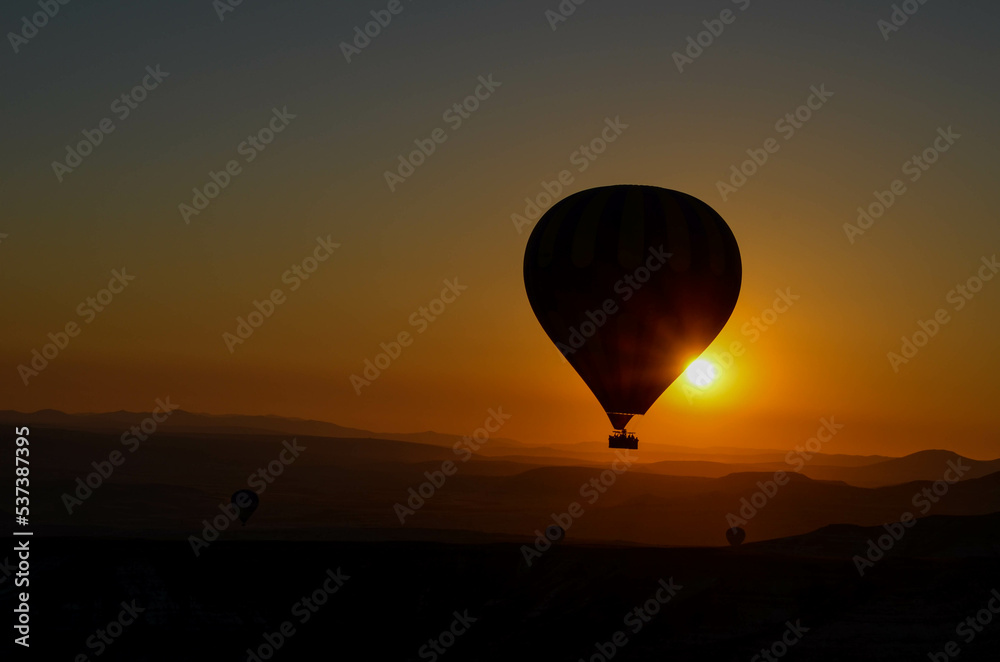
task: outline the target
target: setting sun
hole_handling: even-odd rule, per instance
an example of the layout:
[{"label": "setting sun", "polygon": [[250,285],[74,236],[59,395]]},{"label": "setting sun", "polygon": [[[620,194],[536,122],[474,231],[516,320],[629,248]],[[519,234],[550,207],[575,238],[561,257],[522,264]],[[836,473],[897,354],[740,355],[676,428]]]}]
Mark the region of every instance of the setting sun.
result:
[{"label": "setting sun", "polygon": [[684,373],[690,383],[700,388],[706,388],[712,384],[718,376],[716,366],[711,362],[705,359],[697,359],[688,366]]}]

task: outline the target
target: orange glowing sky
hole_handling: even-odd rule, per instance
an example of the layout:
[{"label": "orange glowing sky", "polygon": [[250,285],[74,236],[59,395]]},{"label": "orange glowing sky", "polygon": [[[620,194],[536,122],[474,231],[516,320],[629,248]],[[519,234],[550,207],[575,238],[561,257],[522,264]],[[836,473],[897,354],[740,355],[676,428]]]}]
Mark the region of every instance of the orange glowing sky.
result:
[{"label": "orange glowing sky", "polygon": [[[984,7],[930,5],[887,42],[875,27],[881,9],[859,2],[804,2],[778,8],[755,3],[682,74],[670,58],[711,14],[702,3],[588,3],[554,32],[535,3],[524,2],[412,5],[351,64],[338,49],[369,6],[244,4],[221,24],[205,2],[134,8],[109,17],[90,7],[66,6],[75,18],[57,23],[3,65],[5,141],[0,263],[4,286],[0,357],[2,409],[147,410],[162,396],[191,411],[305,416],[378,431],[471,432],[498,405],[512,415],[501,435],[539,444],[600,440],[610,431],[604,412],[535,322],[520,281],[527,226],[520,234],[511,219],[565,169],[573,175],[563,194],[614,183],[652,184],[684,191],[707,201],[727,220],[741,246],[745,283],[731,322],[704,355],[715,359],[736,341],[746,350],[695,398],[676,382],[635,427],[644,443],[789,448],[811,436],[824,416],[846,424],[828,452],[891,454],[944,447],[979,458],[997,457],[1000,279],[988,281],[959,310],[951,293],[999,251],[997,92],[987,62],[998,50]],[[156,62],[172,75],[60,184],[50,165]],[[177,208],[232,158],[247,135],[265,126],[275,106],[297,117],[201,214],[184,223]],[[393,193],[383,173],[440,126],[449,138]],[[232,354],[222,337],[277,287],[287,300]],[[71,320],[83,331],[26,386],[17,369]],[[884,215],[851,244],[843,228],[897,178],[907,187]],[[740,189],[723,200],[716,183],[772,137],[781,147]],[[349,379],[404,330],[414,341],[358,396]],[[950,321],[896,372],[886,356],[943,307]],[[136,279],[88,324],[76,309],[124,266]],[[450,128],[442,113],[491,74],[501,84],[459,128]],[[341,245],[295,292],[281,276],[312,253],[319,236]],[[440,294],[447,278],[468,287],[422,334],[409,317]],[[903,167],[949,127],[961,137],[915,182]],[[775,127],[821,84],[834,95],[789,138]],[[607,118],[618,118],[629,127],[581,172],[578,148],[601,135]],[[753,326],[785,289],[800,298],[762,331]]]}]

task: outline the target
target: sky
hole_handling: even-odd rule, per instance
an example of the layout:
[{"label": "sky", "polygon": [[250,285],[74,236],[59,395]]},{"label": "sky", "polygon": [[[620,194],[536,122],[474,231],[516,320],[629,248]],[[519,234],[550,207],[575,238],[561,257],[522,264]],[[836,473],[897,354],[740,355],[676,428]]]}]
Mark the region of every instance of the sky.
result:
[{"label": "sky", "polygon": [[[719,379],[704,390],[675,382],[635,427],[643,443],[786,449],[804,442],[831,416],[845,426],[826,452],[897,455],[927,448],[947,448],[981,459],[997,457],[1000,279],[970,283],[1000,250],[995,177],[1000,148],[995,2],[926,3],[892,30],[892,2],[590,0],[556,20],[557,1],[343,2],[246,0],[229,11],[208,0],[72,2],[26,38],[10,37],[39,6],[26,0],[11,0],[2,9],[0,194],[6,211],[0,224],[0,407],[25,411],[50,408],[73,412],[151,409],[156,398],[168,397],[188,411],[312,417],[375,431],[438,431],[470,435],[498,406],[511,415],[499,435],[537,444],[602,440],[610,430],[603,410],[542,331],[530,311],[522,282],[522,257],[532,221],[526,208],[550,187],[559,197],[602,184],[648,184],[684,191],[707,202],[726,219],[741,246],[742,294],[730,322],[703,356],[717,364]],[[404,332],[410,341],[368,385],[352,379]],[[276,291],[278,304],[237,342],[239,322]],[[946,320],[903,363],[904,343],[937,315]],[[768,145],[772,151],[744,182],[731,172]],[[54,356],[26,372],[52,333],[66,345]],[[77,162],[66,152],[85,132],[101,141]],[[380,17],[388,24],[364,42],[354,29]],[[422,145],[429,152],[411,172],[398,161]],[[226,185],[210,200],[196,199],[213,175]],[[888,206],[862,229],[857,208]],[[450,286],[442,312],[417,319]],[[781,291],[794,302],[783,313],[769,312]],[[471,113],[452,109],[478,91]],[[736,341],[745,351],[730,362],[724,353]]]}]

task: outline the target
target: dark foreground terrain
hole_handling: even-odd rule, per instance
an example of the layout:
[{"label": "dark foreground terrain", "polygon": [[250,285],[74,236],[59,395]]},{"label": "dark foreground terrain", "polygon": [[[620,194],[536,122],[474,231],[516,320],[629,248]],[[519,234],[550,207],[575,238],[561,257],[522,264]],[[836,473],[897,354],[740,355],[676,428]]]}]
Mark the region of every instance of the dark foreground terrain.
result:
[{"label": "dark foreground terrain", "polygon": [[[112,541],[89,538],[35,537],[33,547],[31,660],[249,660],[248,648],[275,660],[602,660],[695,660],[753,660],[766,647],[775,660],[926,660],[954,640],[962,660],[996,660],[1000,651],[1000,615],[987,611],[993,589],[1000,589],[997,515],[972,518],[932,518],[920,521],[889,554],[860,576],[850,556],[881,528],[831,527],[806,536],[735,548],[648,548],[556,544],[528,567],[518,543],[468,544],[394,542],[324,542],[216,541],[196,559],[186,541]],[[131,601],[142,610],[132,625],[107,627]],[[991,622],[955,632],[959,623],[985,609]],[[14,600],[9,578],[0,587],[7,605]],[[319,589],[321,605],[300,603]],[[668,598],[671,581],[677,592],[662,608],[655,597]],[[270,657],[266,637],[279,647]],[[437,638],[440,653],[425,644]],[[285,641],[277,634],[287,620]]]},{"label": "dark foreground terrain", "polygon": [[[963,661],[1000,660],[1000,580],[1000,474],[996,461],[979,462],[939,450],[898,457],[818,456],[778,490],[766,485],[789,467],[783,453],[725,457],[721,463],[674,449],[649,450],[594,500],[584,490],[606,473],[614,455],[563,448],[537,450],[497,438],[467,463],[457,460],[452,438],[428,433],[381,440],[316,422],[220,419],[179,413],[137,448],[121,434],[143,416],[125,412],[91,417],[38,413],[31,435],[31,651],[20,659],[85,662],[316,660],[567,660],[845,661],[947,659]],[[245,527],[233,523],[195,557],[188,536],[205,535],[235,491],[251,488],[260,495],[260,506]],[[527,563],[522,546],[575,502],[584,506],[560,542]],[[401,522],[395,509],[450,459],[463,467]],[[6,605],[17,605],[11,565],[13,543],[0,556],[0,592]],[[746,541],[740,548],[723,548],[731,512],[745,517]],[[881,537],[888,551],[860,574],[854,560]],[[880,524],[913,515],[921,516],[894,541]],[[252,482],[266,466],[270,479],[265,489]],[[14,492],[14,473],[0,476],[0,486]],[[67,429],[40,425],[53,416]],[[126,460],[115,467],[108,460],[115,451]]]}]

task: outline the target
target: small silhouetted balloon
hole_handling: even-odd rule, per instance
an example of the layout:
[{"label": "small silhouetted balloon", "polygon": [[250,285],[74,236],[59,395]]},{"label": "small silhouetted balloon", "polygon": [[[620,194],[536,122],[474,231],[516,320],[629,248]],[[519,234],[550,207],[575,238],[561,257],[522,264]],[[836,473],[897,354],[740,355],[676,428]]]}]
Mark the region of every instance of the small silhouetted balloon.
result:
[{"label": "small silhouetted balloon", "polygon": [[259,504],[259,496],[254,490],[243,489],[234,493],[231,498],[232,503],[236,505],[239,511],[239,518],[244,526]]},{"label": "small silhouetted balloon", "polygon": [[553,542],[560,542],[565,536],[565,530],[561,527],[557,525],[551,525],[546,528],[545,535],[547,538]]},{"label": "small silhouetted balloon", "polygon": [[733,527],[726,531],[726,537],[730,545],[735,547],[740,545],[744,541],[746,534],[744,530],[740,527]]}]

